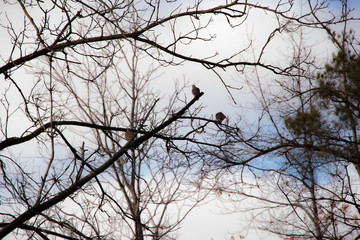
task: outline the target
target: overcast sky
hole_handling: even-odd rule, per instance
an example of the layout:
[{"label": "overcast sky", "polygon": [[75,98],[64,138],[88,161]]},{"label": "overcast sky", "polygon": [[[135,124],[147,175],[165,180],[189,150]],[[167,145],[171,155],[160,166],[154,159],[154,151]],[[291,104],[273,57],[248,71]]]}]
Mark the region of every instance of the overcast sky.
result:
[{"label": "overcast sky", "polygon": [[[225,80],[230,82],[238,87],[244,87],[240,95],[238,91],[232,91],[236,103],[229,97],[225,88],[214,73],[197,64],[187,63],[182,66],[170,67],[164,72],[160,80],[162,82],[168,79],[186,80],[197,85],[205,94],[201,99],[201,103],[207,106],[202,114],[209,116],[218,111],[222,111],[235,120],[238,117],[234,113],[240,109],[239,106],[247,106],[249,102],[253,100],[244,82],[248,75],[241,74],[232,69],[218,71]],[[247,220],[251,217],[243,213],[221,214],[224,211],[222,199],[217,199],[194,210],[188,216],[184,222],[179,239],[183,240],[194,239],[212,239],[216,240],[229,239],[242,239],[243,235],[247,239],[264,239],[265,235],[269,239],[277,239],[276,237],[257,231],[247,229]],[[267,36],[276,26],[275,18],[260,12],[249,17],[246,24],[240,29],[230,29],[226,24],[224,19],[217,19],[210,25],[209,32],[216,32],[217,37],[213,44],[214,49],[221,49],[221,54],[227,55],[232,53],[234,48],[246,46],[249,42],[249,37],[254,40],[254,51],[260,51],[255,47],[262,46],[265,40],[263,36]],[[310,31],[305,33],[310,44],[318,55],[329,59],[334,49],[324,33],[319,31]],[[269,61],[282,61],[276,57],[288,54],[287,50],[290,45],[284,42],[284,39],[279,38],[275,42],[265,58]],[[197,46],[188,50],[203,53],[208,53],[209,48],[202,48]],[[2,47],[0,53],[3,58],[7,57],[10,49]],[[360,1],[354,0],[349,3],[360,10]],[[4,80],[1,76],[0,85],[0,93],[4,93]],[[0,38],[1,47],[9,45],[5,38]],[[159,84],[158,88],[166,92],[167,84]],[[17,14],[21,11],[15,8],[10,10],[12,14]],[[260,74],[265,77],[273,75],[261,71]],[[184,93],[190,99],[190,87],[188,92]],[[176,69],[177,73],[175,78],[172,69]],[[4,21],[4,15],[1,15],[0,21]],[[1,9],[4,2],[0,2]],[[247,56],[251,58],[251,51]],[[7,34],[0,31],[1,35]]]}]

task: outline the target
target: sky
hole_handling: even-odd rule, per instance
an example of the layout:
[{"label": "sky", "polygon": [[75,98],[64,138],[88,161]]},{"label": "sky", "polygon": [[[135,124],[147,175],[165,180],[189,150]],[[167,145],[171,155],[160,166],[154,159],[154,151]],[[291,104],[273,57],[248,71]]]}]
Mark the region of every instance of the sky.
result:
[{"label": "sky", "polygon": [[[202,114],[206,116],[210,116],[220,110],[230,117],[230,121],[238,121],[238,116],[234,113],[241,107],[245,107],[254,100],[244,82],[248,75],[237,72],[231,69],[225,71],[218,70],[224,80],[228,81],[240,88],[243,86],[242,95],[235,91],[231,91],[234,95],[234,100],[227,95],[227,91],[214,73],[206,69],[199,65],[186,63],[181,66],[176,67],[177,74],[176,78],[180,81],[187,80],[190,84],[195,83],[205,94],[201,99],[201,103],[207,106]],[[239,213],[227,214],[223,214],[223,209],[221,206],[225,203],[220,199],[216,199],[193,210],[184,222],[179,235],[179,240],[196,239],[212,239],[216,240],[227,239],[264,239],[264,233],[251,229],[247,229],[247,223],[248,217]],[[221,48],[222,50],[221,54],[231,54],[235,46],[240,47],[247,46],[249,34],[256,41],[254,45],[262,46],[261,42],[265,41],[263,35],[268,35],[270,30],[275,26],[274,22],[269,21],[269,16],[263,13],[256,13],[253,19],[249,19],[250,24],[241,29],[240,34],[238,29],[231,29],[226,27],[224,19],[218,19],[212,23],[209,28],[209,32],[216,32],[217,37],[214,43],[214,49]],[[323,43],[329,43],[325,33],[313,31],[306,33],[309,41],[317,53],[329,59],[333,50],[330,44]],[[283,40],[279,39],[273,45],[265,59],[270,60],[279,52],[285,55],[287,54]],[[161,82],[164,79],[174,79],[172,67],[162,74]],[[196,46],[190,49],[199,54],[203,54],[208,53],[209,48],[203,48],[200,46]],[[165,93],[170,85],[161,83],[157,87]],[[3,48],[0,53],[1,57],[7,56],[9,49]],[[349,3],[359,9],[360,1],[353,0]],[[0,94],[4,91],[4,81],[1,76],[0,85]],[[272,76],[267,73],[262,71],[260,73],[261,77],[265,77]],[[189,86],[188,92],[183,94],[190,100],[191,95]],[[2,46],[7,44],[4,39],[0,39],[0,43]],[[11,129],[14,136],[20,129]],[[265,235],[270,239],[277,239],[275,236]],[[11,14],[16,14],[19,10],[13,9]],[[0,15],[0,23],[4,19],[4,15]],[[22,148],[18,151],[26,151],[26,149]],[[5,3],[1,2],[0,8]],[[254,49],[255,52],[260,49]],[[30,145],[26,146],[30,149]]]}]

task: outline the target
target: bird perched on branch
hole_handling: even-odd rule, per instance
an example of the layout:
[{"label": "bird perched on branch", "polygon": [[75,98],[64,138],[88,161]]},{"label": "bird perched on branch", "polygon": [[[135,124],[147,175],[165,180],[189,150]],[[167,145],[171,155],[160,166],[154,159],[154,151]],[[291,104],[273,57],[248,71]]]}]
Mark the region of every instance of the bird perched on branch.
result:
[{"label": "bird perched on branch", "polygon": [[195,97],[199,95],[200,93],[200,89],[198,88],[193,84],[192,87],[192,93],[194,96]]},{"label": "bird perched on branch", "polygon": [[134,132],[130,129],[128,127],[125,133],[125,138],[127,141],[131,140],[134,136]]},{"label": "bird perched on branch", "polygon": [[219,113],[216,113],[215,117],[217,122],[220,123],[227,117],[221,112],[217,112]]}]

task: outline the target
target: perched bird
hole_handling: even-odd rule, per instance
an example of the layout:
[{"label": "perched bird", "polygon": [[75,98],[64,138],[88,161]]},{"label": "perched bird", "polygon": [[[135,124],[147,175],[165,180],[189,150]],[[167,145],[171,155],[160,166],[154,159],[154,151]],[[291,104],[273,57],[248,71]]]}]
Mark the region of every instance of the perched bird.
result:
[{"label": "perched bird", "polygon": [[219,113],[216,113],[215,117],[217,122],[220,123],[227,117],[221,112],[217,112]]},{"label": "perched bird", "polygon": [[192,87],[192,93],[194,96],[195,97],[199,95],[200,93],[200,89],[198,88],[193,84]]},{"label": "perched bird", "polygon": [[130,129],[128,128],[125,133],[125,139],[128,141],[132,139],[134,135],[134,132]]}]

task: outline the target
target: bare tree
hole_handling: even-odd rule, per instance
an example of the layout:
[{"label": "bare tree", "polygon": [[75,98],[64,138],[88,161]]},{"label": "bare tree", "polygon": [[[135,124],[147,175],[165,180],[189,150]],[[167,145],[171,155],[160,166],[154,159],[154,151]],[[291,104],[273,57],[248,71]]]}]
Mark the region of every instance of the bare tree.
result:
[{"label": "bare tree", "polygon": [[[359,223],[359,192],[358,188],[359,158],[358,152],[359,110],[358,86],[359,80],[359,50],[356,35],[349,25],[358,20],[351,17],[351,12],[346,1],[341,1],[342,11],[340,15],[334,15],[332,21],[324,22],[320,16],[313,12],[314,24],[326,32],[336,49],[332,60],[325,64],[311,54],[311,48],[306,45],[303,34],[303,26],[298,32],[299,36],[289,35],[300,40],[294,42],[294,50],[292,76],[283,77],[276,80],[257,79],[248,81],[249,86],[259,102],[260,116],[256,124],[238,127],[244,131],[231,131],[227,133],[233,142],[235,158],[231,158],[223,165],[233,170],[245,163],[256,180],[251,180],[237,177],[230,183],[221,182],[216,189],[220,193],[230,193],[230,201],[249,201],[248,210],[253,210],[254,225],[264,230],[275,234],[284,239],[358,239],[360,235]],[[338,32],[338,26],[333,24],[336,19],[341,19],[342,30]],[[308,6],[312,9],[314,5],[312,1],[308,1]]]},{"label": "bare tree", "polygon": [[[98,177],[97,187],[91,186],[79,195],[87,199],[92,199],[96,202],[88,201],[86,218],[77,218],[73,225],[83,222],[90,227],[99,224],[98,219],[112,219],[109,223],[103,222],[97,231],[96,237],[111,236],[111,232],[100,233],[107,229],[112,229],[114,235],[110,238],[118,238],[142,239],[149,237],[156,239],[170,238],[172,231],[177,229],[182,220],[192,208],[206,196],[206,192],[200,192],[195,188],[190,188],[187,180],[193,172],[189,163],[184,163],[183,154],[165,143],[176,137],[171,132],[181,131],[181,124],[163,130],[137,148],[130,148],[129,152],[113,164],[112,170],[108,169],[104,177]],[[77,105],[68,110],[78,119],[105,126],[126,126],[126,133],[106,130],[94,130],[87,151],[94,147],[89,156],[111,157],[123,146],[119,143],[123,140],[130,142],[145,134],[167,118],[171,118],[174,108],[171,104],[176,102],[182,91],[175,89],[169,105],[160,109],[154,104],[161,104],[159,93],[153,92],[151,82],[155,80],[157,67],[150,65],[146,71],[140,69],[145,59],[139,55],[139,47],[136,42],[128,42],[131,46],[127,52],[123,52],[115,57],[104,77],[99,77],[90,84],[86,82],[77,92],[73,86],[69,86],[65,76],[60,76],[62,84],[72,92],[72,99],[76,99]],[[102,211],[96,211],[97,214],[91,213],[96,209],[101,209],[106,212],[105,217]],[[62,218],[66,220],[71,213],[65,212]],[[72,201],[81,204],[77,197]],[[98,97],[94,102],[92,95]],[[81,109],[78,114],[76,109]],[[83,94],[84,88],[87,94]],[[189,136],[184,138],[191,140]],[[66,106],[65,102],[60,105]]]},{"label": "bare tree", "polygon": [[[205,197],[207,192],[196,191],[206,179],[231,166],[239,166],[239,171],[262,156],[289,147],[308,147],[281,138],[275,142],[256,131],[249,133],[229,124],[229,118],[222,123],[208,117],[200,117],[202,107],[193,106],[203,95],[202,91],[189,101],[181,94],[185,91],[192,92],[185,84],[171,91],[169,101],[164,102],[164,94],[151,91],[150,78],[166,67],[177,67],[184,63],[191,63],[204,67],[216,75],[230,94],[233,88],[221,75],[222,70],[232,68],[242,73],[250,67],[285,76],[293,76],[299,65],[275,63],[271,56],[271,45],[276,36],[296,31],[298,27],[321,28],[333,36],[329,26],[345,21],[336,17],[321,21],[318,14],[327,8],[327,4],[308,1],[308,11],[297,13],[293,1],[279,1],[272,5],[253,4],[247,1],[227,1],[212,3],[197,1],[190,5],[177,1],[19,1],[3,1],[2,16],[7,20],[1,23],[6,46],[1,54],[0,74],[4,76],[1,103],[1,149],[2,193],[0,238],[23,229],[30,237],[76,239],[124,237],[139,239],[150,238],[157,239],[169,237],[190,209]],[[211,32],[213,22],[225,23],[224,28],[241,29],[254,12],[264,12],[275,19],[275,26],[268,31],[252,56],[248,54],[253,46],[253,38],[228,54],[218,45],[211,45],[215,40],[217,29]],[[175,218],[167,216],[169,207],[181,200],[188,207],[186,200],[192,198],[191,206],[180,210]],[[182,188],[186,180],[196,182],[195,188]],[[22,20],[10,12],[22,9]],[[198,174],[196,179],[188,176],[194,173]],[[201,48],[207,51],[193,51]],[[35,148],[39,154],[32,153]],[[266,107],[264,113],[270,113]]]},{"label": "bare tree", "polygon": [[[2,224],[4,232],[8,226],[23,229],[28,236],[58,236],[65,239],[82,238],[118,238],[141,239],[148,238],[159,239],[170,238],[171,234],[191,209],[207,195],[203,192],[199,192],[196,188],[185,187],[191,171],[192,161],[186,162],[185,156],[191,159],[193,150],[169,142],[179,137],[173,134],[181,130],[181,124],[169,126],[187,111],[192,112],[189,108],[203,93],[197,96],[177,112],[173,105],[177,102],[182,91],[175,90],[169,105],[158,107],[160,103],[159,95],[151,90],[150,83],[156,76],[157,67],[150,65],[148,69],[142,70],[138,69],[145,60],[138,54],[139,48],[136,43],[129,41],[129,50],[113,56],[110,63],[105,59],[97,64],[107,64],[106,70],[99,73],[93,62],[75,69],[73,74],[63,70],[67,68],[61,62],[51,61],[49,71],[34,68],[34,74],[50,81],[32,88],[36,112],[33,116],[39,128],[29,135],[39,138],[39,144],[50,151],[42,153],[30,167],[39,169],[40,174],[27,172],[26,162],[19,158],[8,157],[8,161],[3,161],[2,170],[4,178],[3,187],[9,194],[8,205],[23,206],[28,216],[5,208],[2,213],[5,221],[9,218],[10,224]],[[180,137],[181,141],[192,140],[194,135]],[[86,80],[76,82],[68,80],[77,78]],[[126,132],[132,132],[131,137],[125,137]],[[176,149],[189,152],[183,154]],[[83,132],[84,127],[91,131]],[[9,171],[10,166],[15,172]],[[92,73],[97,77],[91,78]]]},{"label": "bare tree", "polygon": [[[55,34],[49,28],[51,21],[47,17],[50,11],[64,10],[68,18],[54,43],[55,45],[62,41],[66,44],[71,41],[74,22],[83,17],[79,12],[71,17],[67,3],[53,3],[53,8],[48,8],[40,4],[26,6],[19,2],[30,22],[36,30],[38,43],[41,50],[35,50],[34,55],[13,61],[11,56],[4,68],[11,67],[3,72],[9,83],[2,100],[4,113],[2,129],[3,139],[1,143],[2,156],[1,163],[3,196],[1,237],[13,232],[19,237],[23,233],[35,238],[59,237],[66,239],[120,238],[141,239],[148,238],[159,239],[170,238],[189,211],[206,196],[206,192],[185,185],[195,171],[199,151],[196,145],[203,145],[207,142],[196,140],[196,136],[202,133],[201,129],[215,120],[203,118],[205,125],[194,121],[201,108],[189,109],[204,93],[199,93],[189,102],[180,97],[186,87],[174,88],[168,103],[161,102],[159,93],[151,91],[150,83],[161,63],[168,65],[159,58],[157,63],[152,63],[145,54],[156,56],[157,52],[138,39],[125,37],[98,40],[68,45],[69,52],[62,47],[63,57],[52,51],[40,35],[45,31]],[[19,116],[24,128],[18,137],[11,137],[13,113],[12,107],[18,99],[12,97],[14,87],[21,98],[14,112],[24,114]],[[23,61],[34,80],[34,84],[18,82],[16,70],[8,71],[16,61]],[[122,21],[134,21],[135,26],[141,27],[137,17],[141,13],[131,2],[116,9],[127,14]],[[11,149],[18,144],[23,146],[36,145],[39,149],[39,155],[25,148],[31,155],[28,162],[21,156],[12,155]],[[46,23],[40,31],[27,10],[39,6]],[[101,5],[94,9],[88,5],[90,19],[95,22],[106,17],[101,14]],[[99,30],[103,31],[116,30],[117,26],[101,27],[97,22],[94,31],[90,23],[89,34],[95,34]],[[81,28],[90,22],[78,22],[78,34],[88,31]],[[14,42],[21,54],[25,49],[24,42]],[[43,52],[37,56],[45,56],[32,63],[37,51]],[[29,29],[26,24],[23,33]]]}]

